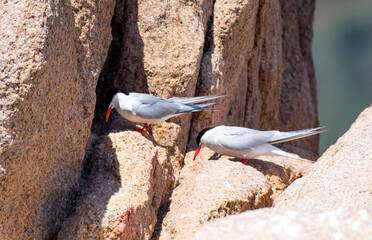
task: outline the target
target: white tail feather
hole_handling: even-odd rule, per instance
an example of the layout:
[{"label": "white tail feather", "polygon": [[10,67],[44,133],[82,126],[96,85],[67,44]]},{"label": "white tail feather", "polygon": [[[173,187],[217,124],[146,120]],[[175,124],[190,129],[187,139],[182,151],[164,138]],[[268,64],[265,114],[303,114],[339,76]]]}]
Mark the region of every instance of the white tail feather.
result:
[{"label": "white tail feather", "polygon": [[286,152],[280,149],[273,146],[271,146],[272,148],[268,151],[272,154],[270,155],[277,155],[291,158],[299,160],[311,162],[313,163],[313,161],[306,159],[301,158],[294,155]]}]

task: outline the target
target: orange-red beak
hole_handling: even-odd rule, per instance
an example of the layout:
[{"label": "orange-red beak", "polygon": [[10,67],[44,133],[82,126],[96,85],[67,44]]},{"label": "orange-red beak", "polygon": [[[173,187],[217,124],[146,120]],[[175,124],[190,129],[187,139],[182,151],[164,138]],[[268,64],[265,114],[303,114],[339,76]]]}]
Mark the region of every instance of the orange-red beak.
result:
[{"label": "orange-red beak", "polygon": [[112,109],[111,105],[106,111],[106,115],[105,116],[106,123],[107,123],[110,115],[110,113]]},{"label": "orange-red beak", "polygon": [[199,152],[201,148],[201,143],[197,149],[196,149],[193,160],[195,160],[195,159]]}]

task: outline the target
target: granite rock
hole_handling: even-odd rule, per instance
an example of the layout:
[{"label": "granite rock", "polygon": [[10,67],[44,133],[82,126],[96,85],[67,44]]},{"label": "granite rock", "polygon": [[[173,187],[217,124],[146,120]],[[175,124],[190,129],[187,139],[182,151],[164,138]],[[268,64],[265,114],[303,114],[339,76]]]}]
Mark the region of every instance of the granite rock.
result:
[{"label": "granite rock", "polygon": [[150,141],[136,132],[124,131],[109,134],[100,138],[90,161],[91,166],[80,191],[79,197],[73,212],[63,224],[58,234],[58,239],[142,239],[150,239],[156,222],[156,215],[163,196],[169,187],[171,175],[167,174],[166,163],[158,160],[167,158],[165,149],[156,146]]},{"label": "granite rock", "polygon": [[[196,95],[218,94],[227,95],[226,99],[219,100],[217,111],[199,113],[193,118],[188,145],[188,151],[196,148],[194,140],[202,128],[223,124],[243,126],[263,130],[296,130],[318,126],[316,91],[316,86],[311,54],[312,20],[314,8],[314,0],[305,1],[306,4],[299,4],[295,1],[226,1],[215,1],[214,9],[206,36],[205,46],[196,91]],[[318,137],[316,136],[291,143],[301,148],[317,153],[318,145]]]},{"label": "granite rock", "polygon": [[[1,102],[0,127],[0,238],[46,238],[72,236],[107,238],[150,238],[155,225],[161,226],[163,214],[157,210],[169,205],[169,198],[175,186],[183,187],[179,180],[186,153],[195,149],[195,137],[202,128],[222,124],[238,125],[265,130],[269,129],[294,130],[317,125],[315,84],[311,54],[311,24],[315,1],[309,0],[299,4],[295,1],[237,1],[233,0],[174,1],[133,0],[101,1],[56,1],[52,2],[8,1],[0,3],[1,50],[0,81]],[[104,122],[104,112],[111,100],[106,97],[113,86],[122,90],[149,93],[165,98],[213,94],[227,94],[224,98],[217,101],[216,111],[183,115],[161,124],[153,125],[149,135],[144,138],[137,133],[126,132],[134,127],[113,111],[108,124]],[[244,177],[248,172],[264,181],[268,202],[294,179],[301,175],[302,167],[285,167],[285,162],[273,172],[253,163],[257,169],[228,161],[225,166],[234,165]],[[146,161],[128,174],[145,186],[140,192],[123,191],[129,183],[119,181],[129,176],[123,176],[119,166],[126,166],[121,158],[107,164],[113,156],[122,154]],[[119,143],[123,136],[143,144],[146,154],[137,155],[129,148],[124,150]],[[316,153],[318,139],[314,137],[295,144]],[[131,193],[138,193],[138,198],[127,200]],[[159,150],[157,159],[150,156],[155,149]],[[247,198],[236,194],[236,198],[248,203]],[[148,170],[155,166],[152,179]],[[102,153],[97,152],[96,146],[101,146]],[[226,212],[240,212],[227,208]],[[271,181],[273,175],[278,175],[275,181]],[[95,158],[101,160],[93,164]],[[159,163],[149,164],[152,160]],[[219,165],[223,163],[205,163]],[[288,172],[281,176],[283,170]]]},{"label": "granite rock", "polygon": [[363,111],[345,134],[336,141],[308,171],[306,175],[289,186],[279,197],[275,199],[274,206],[279,207],[314,210],[324,210],[331,209],[343,206],[364,207],[372,207],[372,177],[370,173],[370,167],[372,164],[372,150],[371,146],[372,138],[372,106]]},{"label": "granite rock", "polygon": [[270,185],[262,173],[249,166],[245,166],[238,162],[234,162],[226,160],[220,160],[218,161],[196,161],[185,166],[181,173],[179,184],[172,193],[169,209],[163,221],[159,239],[188,239],[204,224],[215,219],[238,213],[247,210],[270,206],[272,202],[270,196],[272,193]]},{"label": "granite rock", "polygon": [[[309,168],[313,163],[310,161],[303,161],[295,159],[278,156],[260,156],[254,159],[249,159],[246,165],[253,167],[257,171],[262,173],[270,184],[272,189],[271,199],[273,200],[289,186],[292,182],[306,174]],[[218,155],[211,150],[203,146],[199,153],[197,159],[201,159],[204,161],[218,161],[225,160],[237,162],[242,160],[236,158],[223,155]],[[299,154],[303,158],[308,159],[306,158],[312,159],[317,157],[312,152],[297,148],[292,146],[282,145],[282,148],[287,151]],[[189,164],[193,163],[194,151],[187,153],[184,163]]]},{"label": "granite rock", "polygon": [[22,1],[0,1],[0,10],[0,129],[0,239],[48,239],[56,234],[71,206],[73,191],[80,176],[85,147],[89,137],[96,99],[95,90],[98,77],[106,58],[111,38],[110,22],[114,7],[115,1]]},{"label": "granite rock", "polygon": [[196,240],[205,240],[209,239],[222,240],[237,239],[235,240],[256,239],[325,239],[369,239],[372,233],[371,223],[372,221],[372,208],[341,207],[336,209],[319,212],[283,209],[268,208],[250,211],[234,216],[230,216],[207,224],[194,235],[191,239]]},{"label": "granite rock", "polygon": [[[316,82],[313,62],[312,57],[312,47],[311,43],[313,35],[312,26],[315,7],[315,0],[305,0],[300,3],[296,0],[280,0],[280,11],[282,22],[282,64],[281,68],[282,82],[282,86],[280,94],[280,99],[279,130],[288,131],[302,129],[319,126],[317,106],[317,99]],[[314,136],[296,141],[290,144],[317,153],[318,147],[319,135]]]}]

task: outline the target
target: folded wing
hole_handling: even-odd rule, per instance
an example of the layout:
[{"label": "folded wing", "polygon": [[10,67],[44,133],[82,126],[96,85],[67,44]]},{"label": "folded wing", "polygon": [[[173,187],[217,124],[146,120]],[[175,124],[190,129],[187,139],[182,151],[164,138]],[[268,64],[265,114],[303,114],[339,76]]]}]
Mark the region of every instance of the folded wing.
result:
[{"label": "folded wing", "polygon": [[163,99],[154,96],[148,95],[143,95],[141,96],[136,98],[132,103],[132,108],[134,113],[138,116],[147,119],[160,119],[165,117],[171,115],[175,114],[178,110],[179,107],[175,104],[172,104],[163,100]]}]

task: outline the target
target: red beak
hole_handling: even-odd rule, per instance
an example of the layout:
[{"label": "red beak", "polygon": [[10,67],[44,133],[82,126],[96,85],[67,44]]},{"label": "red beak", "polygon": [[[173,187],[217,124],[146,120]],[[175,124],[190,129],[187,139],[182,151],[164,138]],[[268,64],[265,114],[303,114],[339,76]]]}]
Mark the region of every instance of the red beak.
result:
[{"label": "red beak", "polygon": [[195,159],[199,152],[201,148],[201,143],[197,149],[196,149],[193,160],[195,160]]},{"label": "red beak", "polygon": [[111,105],[106,111],[106,115],[105,116],[106,123],[107,123],[110,115],[110,113],[112,109]]}]

